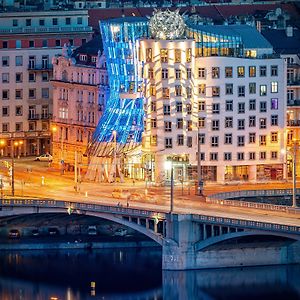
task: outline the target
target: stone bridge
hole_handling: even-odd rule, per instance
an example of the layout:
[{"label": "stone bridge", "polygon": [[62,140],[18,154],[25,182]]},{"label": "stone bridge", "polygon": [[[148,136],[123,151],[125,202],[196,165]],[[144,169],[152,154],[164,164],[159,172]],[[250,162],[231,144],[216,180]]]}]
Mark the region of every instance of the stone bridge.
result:
[{"label": "stone bridge", "polygon": [[242,266],[300,263],[300,221],[298,226],[276,223],[270,223],[253,220],[247,220],[239,218],[218,217],[206,215],[169,213],[157,210],[141,209],[77,202],[62,201],[45,199],[36,200],[30,199],[2,199],[0,203],[0,217],[18,215],[54,212],[58,213],[83,214],[103,218],[129,227],[147,236],[162,246],[162,268],[166,270],[177,270]]}]

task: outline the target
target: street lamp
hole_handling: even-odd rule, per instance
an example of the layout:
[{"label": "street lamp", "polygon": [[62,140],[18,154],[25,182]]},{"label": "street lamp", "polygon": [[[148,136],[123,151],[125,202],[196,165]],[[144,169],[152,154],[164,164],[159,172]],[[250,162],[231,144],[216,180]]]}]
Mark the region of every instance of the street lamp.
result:
[{"label": "street lamp", "polygon": [[174,183],[173,170],[173,166],[172,161],[165,161],[165,168],[166,170],[171,172],[170,176],[171,182],[170,199],[170,213],[172,214],[174,210]]}]

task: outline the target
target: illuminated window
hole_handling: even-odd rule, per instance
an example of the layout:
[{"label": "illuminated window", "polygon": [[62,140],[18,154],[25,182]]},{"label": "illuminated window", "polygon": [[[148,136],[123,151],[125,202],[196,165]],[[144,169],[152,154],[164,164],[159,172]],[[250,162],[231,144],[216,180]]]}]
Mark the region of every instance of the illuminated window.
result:
[{"label": "illuminated window", "polygon": [[187,114],[191,114],[192,112],[192,106],[189,102],[187,105],[186,103],[186,110]]},{"label": "illuminated window", "polygon": [[249,77],[256,77],[256,67],[254,66],[249,66]]},{"label": "illuminated window", "polygon": [[180,63],[181,61],[181,50],[179,49],[175,49],[175,63]]},{"label": "illuminated window", "polygon": [[190,48],[189,47],[186,51],[186,61],[187,63],[191,62],[192,58],[192,49]]},{"label": "illuminated window", "polygon": [[214,86],[212,88],[212,96],[215,97],[219,97],[220,95],[220,87]]},{"label": "illuminated window", "polygon": [[157,135],[151,135],[150,138],[150,143],[152,146],[156,146],[157,144]]},{"label": "illuminated window", "polygon": [[180,85],[176,85],[175,88],[175,96],[182,96],[182,86]]},{"label": "illuminated window", "polygon": [[271,93],[278,93],[278,82],[276,81],[272,81],[271,84]]},{"label": "illuminated window", "polygon": [[219,67],[212,67],[212,78],[215,79],[220,77],[220,72]]},{"label": "illuminated window", "polygon": [[150,96],[155,96],[156,94],[156,86],[154,85],[150,85],[149,92],[150,92]]},{"label": "illuminated window", "polygon": [[271,98],[271,109],[274,110],[278,110],[278,98]]},{"label": "illuminated window", "polygon": [[169,88],[164,87],[163,89],[162,87],[162,96],[163,98],[168,99],[170,98],[170,95]]},{"label": "illuminated window", "polygon": [[153,57],[152,56],[152,48],[147,48],[146,51],[146,62],[152,62]]},{"label": "illuminated window", "polygon": [[168,63],[168,49],[161,49],[160,52],[161,63]]},{"label": "illuminated window", "polygon": [[198,87],[198,94],[201,95],[206,95],[206,84],[199,84]]},{"label": "illuminated window", "polygon": [[60,107],[59,110],[59,118],[67,119],[68,117],[68,108],[62,107]]},{"label": "illuminated window", "polygon": [[237,76],[240,77],[245,77],[245,67],[243,66],[238,66],[237,69]]},{"label": "illuminated window", "polygon": [[192,120],[188,120],[187,123],[187,129],[188,131],[192,131],[193,126],[192,125]]}]

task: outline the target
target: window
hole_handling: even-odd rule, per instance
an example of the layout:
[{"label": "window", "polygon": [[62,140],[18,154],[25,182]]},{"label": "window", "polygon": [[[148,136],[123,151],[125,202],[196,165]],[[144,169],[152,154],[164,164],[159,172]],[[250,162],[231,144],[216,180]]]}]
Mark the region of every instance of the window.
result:
[{"label": "window", "polygon": [[260,135],[259,138],[259,145],[262,146],[266,146],[266,135]]},{"label": "window", "polygon": [[29,82],[35,82],[35,73],[30,73],[29,72],[28,77]]},{"label": "window", "polygon": [[183,120],[184,119],[181,118],[177,119],[177,129],[183,129]]},{"label": "window", "polygon": [[219,120],[212,120],[212,124],[211,122],[212,126],[212,131],[218,131],[219,129]]},{"label": "window", "polygon": [[210,160],[213,161],[217,161],[218,159],[218,153],[216,152],[211,152],[210,155]]},{"label": "window", "polygon": [[271,110],[278,110],[278,98],[271,98]]},{"label": "window", "polygon": [[69,39],[69,43],[72,47],[74,44],[74,40],[73,39]]},{"label": "window", "polygon": [[245,97],[245,86],[238,86],[238,97]]},{"label": "window", "polygon": [[190,87],[186,87],[186,98],[188,98],[188,99],[192,97],[192,88]]},{"label": "window", "polygon": [[49,56],[47,55],[43,55],[42,58],[42,68],[44,69],[48,69],[49,65]]},{"label": "window", "polygon": [[18,66],[22,66],[23,64],[23,56],[16,56],[15,59],[15,65]]},{"label": "window", "polygon": [[233,94],[233,84],[226,84],[225,87],[225,94],[229,95],[227,94]]},{"label": "window", "polygon": [[175,49],[175,63],[180,63],[181,61],[181,50],[179,49]]},{"label": "window", "polygon": [[36,127],[36,123],[34,122],[29,122],[29,131],[35,131]]},{"label": "window", "polygon": [[18,116],[22,116],[23,113],[22,106],[16,106],[15,109],[15,115]]},{"label": "window", "polygon": [[9,116],[9,107],[8,106],[4,106],[3,108],[2,106],[2,116],[4,117]]},{"label": "window", "polygon": [[15,123],[15,128],[16,132],[24,131],[23,130],[23,123],[21,122],[17,122],[19,123]]},{"label": "window", "polygon": [[232,134],[225,134],[224,143],[225,144],[232,144]]},{"label": "window", "polygon": [[152,118],[150,121],[150,124],[151,128],[156,128],[157,126],[156,118]]},{"label": "window", "polygon": [[271,67],[271,76],[278,76],[278,66],[274,65],[272,66]]},{"label": "window", "polygon": [[29,69],[34,69],[35,68],[35,64],[36,60],[35,56],[29,56]]},{"label": "window", "polygon": [[232,153],[230,152],[224,152],[224,161],[231,161],[232,159]]},{"label": "window", "polygon": [[182,96],[182,89],[181,85],[176,85],[175,88],[175,96]]},{"label": "window", "polygon": [[155,96],[156,94],[156,86],[154,85],[150,85],[149,91],[150,95],[151,96]]},{"label": "window", "polygon": [[9,132],[9,123],[2,123],[2,132]]},{"label": "window", "polygon": [[2,73],[2,83],[9,83],[9,73]]},{"label": "window", "polygon": [[251,82],[250,84],[249,82],[249,94],[256,94],[256,83]]},{"label": "window", "polygon": [[203,145],[204,143],[205,145],[205,134],[203,133],[199,134],[198,135],[198,142]]},{"label": "window", "polygon": [[2,66],[5,67],[9,66],[9,57],[7,56],[3,56],[2,59]]},{"label": "window", "polygon": [[2,90],[2,100],[9,100],[9,90]]},{"label": "window", "polygon": [[271,115],[271,126],[278,126],[278,115]]},{"label": "window", "polygon": [[214,86],[212,88],[212,96],[215,97],[219,97],[220,95],[220,87]]},{"label": "window", "polygon": [[256,116],[249,116],[249,127],[256,127]]},{"label": "window", "polygon": [[187,79],[191,79],[192,75],[192,73],[191,68],[187,68],[186,70],[187,74]]},{"label": "window", "polygon": [[266,77],[267,75],[267,67],[265,66],[260,66],[260,76],[262,77]]},{"label": "window", "polygon": [[45,26],[45,20],[43,19],[39,19],[39,26]]},{"label": "window", "polygon": [[206,84],[199,84],[198,87],[198,91],[199,95],[206,95]]},{"label": "window", "polygon": [[151,112],[156,112],[156,102],[152,101],[151,100],[150,107]]},{"label": "window", "polygon": [[240,147],[245,145],[245,136],[237,136],[237,146]]},{"label": "window", "polygon": [[146,62],[152,62],[152,48],[146,48]]},{"label": "window", "polygon": [[31,26],[31,19],[26,19],[26,26]]},{"label": "window", "polygon": [[187,103],[186,106],[186,111],[189,116],[192,112],[192,105],[189,103]]},{"label": "window", "polygon": [[168,79],[168,69],[162,69],[162,79]]},{"label": "window", "polygon": [[49,88],[42,88],[41,92],[42,96],[42,98],[48,99],[49,97]]},{"label": "window", "polygon": [[[175,72],[175,78],[178,80],[182,79],[181,78],[181,70],[180,69],[176,69]],[[153,70],[152,71],[153,73]]]},{"label": "window", "polygon": [[161,49],[160,52],[161,63],[168,63],[168,49]]},{"label": "window", "polygon": [[172,130],[172,123],[169,121],[165,121],[164,124],[164,128],[165,132],[171,132]]},{"label": "window", "polygon": [[60,39],[56,39],[55,41],[55,45],[56,47],[60,47],[61,45],[61,40]]},{"label": "window", "polygon": [[243,101],[242,103],[238,103],[238,113],[245,113],[245,104]]},{"label": "window", "polygon": [[20,49],[21,48],[22,44],[21,40],[16,40],[16,49]]},{"label": "window", "polygon": [[260,118],[259,122],[260,126],[260,129],[266,129],[267,127],[267,119],[265,118]]},{"label": "window", "polygon": [[200,128],[204,128],[205,126],[205,117],[199,117],[198,120],[198,127]]},{"label": "window", "polygon": [[187,122],[187,129],[188,131],[192,131],[192,122],[193,121],[189,120]]},{"label": "window", "polygon": [[23,73],[17,73],[15,74],[16,78],[14,79],[16,79],[16,83],[21,83],[23,80]]},{"label": "window", "polygon": [[157,135],[151,135],[150,138],[150,142],[151,146],[157,146]]},{"label": "window", "polygon": [[215,79],[219,78],[220,76],[220,71],[219,67],[212,67],[212,78]]},{"label": "window", "polygon": [[48,40],[42,40],[42,47],[44,48],[48,47]]},{"label": "window", "polygon": [[211,139],[211,147],[218,147],[219,145],[219,137],[217,136],[212,136]]},{"label": "window", "polygon": [[36,89],[29,89],[29,98],[31,99],[35,99],[36,97]]},{"label": "window", "polygon": [[166,115],[170,115],[170,105],[166,104],[164,105],[163,106],[163,114]]},{"label": "window", "polygon": [[192,49],[191,48],[187,48],[186,51],[186,61],[187,63],[191,62],[192,58]]},{"label": "window", "polygon": [[177,135],[177,145],[181,146],[184,145],[184,137],[181,133],[180,135]]},{"label": "window", "polygon": [[204,68],[198,68],[198,77],[204,79],[205,79],[206,75],[206,69]]},{"label": "window", "polygon": [[212,106],[212,114],[219,114],[220,112],[220,104],[218,103],[213,103]]},{"label": "window", "polygon": [[165,138],[165,148],[172,148],[172,138]]},{"label": "window", "polygon": [[249,152],[249,160],[255,160],[256,158],[256,153],[254,152]]},{"label": "window", "polygon": [[277,81],[273,81],[272,83],[271,81],[271,93],[278,93],[278,82]]},{"label": "window", "polygon": [[48,72],[42,72],[42,81],[45,82],[49,81],[49,76]]},{"label": "window", "polygon": [[18,25],[18,20],[17,19],[13,19],[12,21],[13,27],[17,27]]},{"label": "window", "polygon": [[249,133],[249,144],[255,144],[256,142],[256,133]]},{"label": "window", "polygon": [[233,74],[233,68],[231,67],[225,67],[225,77],[228,78],[232,78]]},{"label": "window", "polygon": [[277,143],[278,141],[278,132],[271,132],[271,142],[273,143]]},{"label": "window", "polygon": [[276,151],[271,151],[271,159],[277,159],[278,157],[278,152]]},{"label": "window", "polygon": [[165,99],[169,99],[170,97],[170,95],[169,88],[164,87],[163,89],[162,87],[162,97]]},{"label": "window", "polygon": [[245,119],[238,119],[238,130],[244,130],[245,128]]},{"label": "window", "polygon": [[205,110],[205,101],[199,101],[198,104],[198,111],[200,112],[204,112]]},{"label": "window", "polygon": [[8,48],[8,41],[2,41],[2,48]]},{"label": "window", "polygon": [[225,117],[225,128],[233,128],[233,117]]},{"label": "window", "polygon": [[251,111],[255,111],[256,109],[256,100],[254,99],[250,99],[249,102],[249,110]]},{"label": "window", "polygon": [[260,101],[260,112],[267,112],[267,102],[265,101]]},{"label": "window", "polygon": [[237,75],[240,79],[240,77],[245,77],[245,67],[243,66],[238,66],[237,69]]},{"label": "window", "polygon": [[176,102],[176,112],[182,112],[182,102]]},{"label": "window", "polygon": [[81,17],[77,17],[77,23],[78,25],[82,25],[83,23],[83,18]]},{"label": "window", "polygon": [[233,111],[233,100],[226,100],[226,104],[225,109],[227,111]]},{"label": "window", "polygon": [[34,48],[35,47],[35,43],[34,40],[30,40],[29,43],[29,48]]},{"label": "window", "polygon": [[65,19],[65,23],[66,25],[70,25],[71,23],[71,18],[70,17],[66,17]]},{"label": "window", "polygon": [[256,77],[256,67],[254,66],[249,66],[249,77]]},{"label": "window", "polygon": [[237,160],[238,160],[241,161],[239,160],[244,160],[244,152],[238,152],[237,155]]},{"label": "window", "polygon": [[23,98],[23,94],[22,89],[17,89],[19,90],[15,90],[15,98],[18,100]]},{"label": "window", "polygon": [[189,136],[187,138],[187,147],[191,148],[192,146],[192,138],[193,137]]},{"label": "window", "polygon": [[261,151],[260,154],[260,158],[261,160],[265,160],[266,158],[266,152],[265,151]]},{"label": "window", "polygon": [[288,88],[287,93],[287,100],[289,101],[294,100],[294,90],[289,90]]}]

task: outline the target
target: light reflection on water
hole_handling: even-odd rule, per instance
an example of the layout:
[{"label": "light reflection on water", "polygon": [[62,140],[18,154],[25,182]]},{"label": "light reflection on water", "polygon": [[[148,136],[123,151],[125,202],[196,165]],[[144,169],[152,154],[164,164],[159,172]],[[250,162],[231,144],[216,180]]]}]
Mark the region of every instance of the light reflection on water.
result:
[{"label": "light reflection on water", "polygon": [[[234,299],[245,300],[277,300],[282,299],[293,300],[300,299],[300,265],[224,269],[210,270],[180,271],[161,271],[161,251],[157,249],[123,249],[103,250],[89,251],[84,250],[60,251],[30,251],[6,253],[0,254],[0,300],[61,300],[110,299],[117,300],[121,299],[130,300],[140,299],[155,300],[163,299],[178,300],[191,300],[195,299],[212,300]],[[95,289],[91,288],[91,281],[96,283]]]}]

